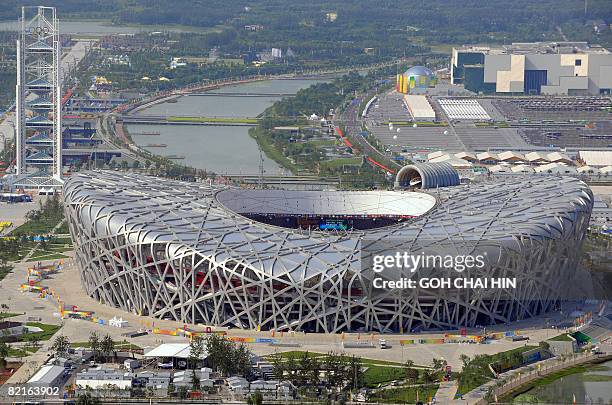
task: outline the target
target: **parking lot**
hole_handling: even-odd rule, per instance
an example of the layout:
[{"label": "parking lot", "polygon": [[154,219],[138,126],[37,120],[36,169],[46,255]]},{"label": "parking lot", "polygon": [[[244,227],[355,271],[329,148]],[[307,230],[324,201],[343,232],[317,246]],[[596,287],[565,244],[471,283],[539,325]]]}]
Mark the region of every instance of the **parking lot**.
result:
[{"label": "parking lot", "polygon": [[[393,90],[379,96],[378,102],[369,111],[365,121],[370,132],[383,143],[390,152],[399,152],[407,150],[443,150],[451,152],[465,151],[512,150],[536,150],[544,148],[605,148],[612,147],[612,123],[607,109],[612,108],[612,102],[609,97],[560,97],[531,99],[523,97],[479,97],[477,101],[495,123],[488,126],[475,125],[475,120],[449,119],[439,104],[440,99],[449,100],[446,96],[430,96],[430,102],[440,122],[448,122],[447,126],[413,126],[409,124],[389,126],[387,122],[410,121],[411,117],[403,102],[402,95]],[[504,121],[512,124],[511,127],[496,124]]]}]

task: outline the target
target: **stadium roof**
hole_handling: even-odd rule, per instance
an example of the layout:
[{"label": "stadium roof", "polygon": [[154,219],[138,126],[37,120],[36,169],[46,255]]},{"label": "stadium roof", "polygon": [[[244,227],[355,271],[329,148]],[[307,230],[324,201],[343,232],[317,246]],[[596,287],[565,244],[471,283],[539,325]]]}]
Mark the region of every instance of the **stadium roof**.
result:
[{"label": "stadium roof", "polygon": [[216,196],[217,200],[224,206],[234,212],[243,214],[250,213],[280,214],[293,215],[323,215],[327,216],[360,215],[402,215],[419,216],[424,214],[434,206],[436,201],[434,197],[424,193],[385,191],[345,191],[340,193],[335,191],[266,190],[265,190],[230,189],[219,192]]},{"label": "stadium roof", "polygon": [[577,179],[546,176],[529,176],[510,182],[492,181],[445,188],[433,188],[429,194],[439,199],[436,207],[421,217],[384,228],[327,232],[277,227],[247,218],[229,209],[214,196],[222,190],[233,190],[245,199],[260,195],[260,190],[245,190],[199,183],[190,183],[109,171],[95,171],[72,174],[64,187],[65,205],[93,233],[122,235],[128,243],[167,243],[167,254],[172,257],[181,257],[194,251],[215,261],[237,260],[266,274],[303,279],[323,272],[330,276],[343,271],[347,265],[357,274],[361,271],[360,252],[364,244],[393,239],[405,241],[414,240],[416,244],[427,245],[456,234],[461,240],[506,239],[512,244],[514,234],[541,236],[570,225],[577,209],[590,210],[591,193],[587,185]]}]

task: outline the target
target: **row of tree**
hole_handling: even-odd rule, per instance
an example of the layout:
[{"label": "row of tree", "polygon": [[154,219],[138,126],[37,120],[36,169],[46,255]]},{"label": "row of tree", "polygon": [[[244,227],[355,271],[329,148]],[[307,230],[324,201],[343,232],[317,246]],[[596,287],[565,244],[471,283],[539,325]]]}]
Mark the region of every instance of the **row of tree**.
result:
[{"label": "row of tree", "polygon": [[[104,337],[100,337],[96,332],[91,332],[88,340],[88,344],[93,354],[93,361],[98,361],[103,359],[107,360],[112,357],[116,359],[115,342],[108,333]],[[71,341],[66,335],[57,335],[52,344],[51,349],[57,357],[65,357],[67,354],[71,346]]]},{"label": "row of tree", "polygon": [[340,391],[344,389],[359,388],[363,386],[363,374],[361,358],[354,356],[349,357],[337,353],[331,352],[324,356],[313,355],[308,352],[302,352],[298,354],[291,353],[286,357],[278,355],[273,357],[273,372],[276,379],[289,381],[297,387],[309,387],[314,388],[322,386],[330,390]]}]

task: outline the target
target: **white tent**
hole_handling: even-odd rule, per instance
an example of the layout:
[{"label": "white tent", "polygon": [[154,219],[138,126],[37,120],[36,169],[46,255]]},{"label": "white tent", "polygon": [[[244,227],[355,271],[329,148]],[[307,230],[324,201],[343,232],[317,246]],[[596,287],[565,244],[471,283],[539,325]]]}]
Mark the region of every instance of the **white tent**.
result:
[{"label": "white tent", "polygon": [[[164,343],[149,351],[142,356],[148,358],[171,358],[188,359],[190,352],[190,345],[187,343]],[[205,350],[200,357],[201,361],[208,357],[208,354]]]}]

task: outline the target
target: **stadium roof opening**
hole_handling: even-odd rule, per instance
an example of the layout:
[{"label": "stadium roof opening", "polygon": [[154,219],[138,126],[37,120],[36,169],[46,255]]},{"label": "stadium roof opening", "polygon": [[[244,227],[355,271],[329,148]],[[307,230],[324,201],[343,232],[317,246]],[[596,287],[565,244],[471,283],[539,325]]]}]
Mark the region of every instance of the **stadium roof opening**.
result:
[{"label": "stadium roof opening", "polygon": [[403,220],[420,216],[431,210],[436,205],[436,199],[431,195],[415,192],[381,191],[309,191],[287,190],[259,190],[227,189],[216,194],[217,201],[231,211],[255,220],[269,224],[291,228],[316,228],[320,230],[357,229],[369,229],[393,224]]}]

